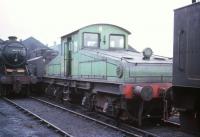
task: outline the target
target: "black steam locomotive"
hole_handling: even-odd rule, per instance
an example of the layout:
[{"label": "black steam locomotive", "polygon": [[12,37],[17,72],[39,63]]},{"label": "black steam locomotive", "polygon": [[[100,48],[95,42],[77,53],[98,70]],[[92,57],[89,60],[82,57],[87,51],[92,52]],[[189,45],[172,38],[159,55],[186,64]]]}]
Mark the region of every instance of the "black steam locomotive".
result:
[{"label": "black steam locomotive", "polygon": [[172,99],[176,108],[180,113],[180,121],[182,126],[186,129],[192,131],[200,131],[200,61],[198,61],[200,58],[200,2],[195,3],[195,0],[193,0],[193,4],[187,6],[182,8],[176,9],[174,17],[175,20],[174,25],[174,48],[173,71],[173,90]]},{"label": "black steam locomotive", "polygon": [[0,95],[3,96],[10,95],[8,94],[14,93],[26,95],[30,92],[29,91],[30,84],[35,82],[36,80],[32,77],[31,77],[29,72],[27,68],[27,50],[23,44],[21,42],[17,41],[17,37],[13,36],[11,36],[8,38],[10,39],[5,41],[1,40],[0,43]]}]

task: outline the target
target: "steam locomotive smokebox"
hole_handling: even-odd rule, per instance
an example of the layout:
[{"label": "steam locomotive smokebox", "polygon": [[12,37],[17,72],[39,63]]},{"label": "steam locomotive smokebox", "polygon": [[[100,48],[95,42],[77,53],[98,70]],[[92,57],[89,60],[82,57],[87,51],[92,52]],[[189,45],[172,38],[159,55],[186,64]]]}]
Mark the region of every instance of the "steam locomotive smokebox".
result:
[{"label": "steam locomotive smokebox", "polygon": [[9,40],[8,40],[2,43],[1,47],[0,48],[1,55],[0,57],[2,62],[8,66],[11,67],[18,67],[23,66],[26,62],[27,51],[25,47],[21,42],[17,41],[17,37],[13,36],[11,36],[10,35]]},{"label": "steam locomotive smokebox", "polygon": [[175,10],[174,17],[174,47],[173,72],[173,83],[175,86],[194,87],[200,87],[200,60],[199,62],[200,56],[200,3],[198,2],[199,3],[194,3],[188,6],[181,8]]}]

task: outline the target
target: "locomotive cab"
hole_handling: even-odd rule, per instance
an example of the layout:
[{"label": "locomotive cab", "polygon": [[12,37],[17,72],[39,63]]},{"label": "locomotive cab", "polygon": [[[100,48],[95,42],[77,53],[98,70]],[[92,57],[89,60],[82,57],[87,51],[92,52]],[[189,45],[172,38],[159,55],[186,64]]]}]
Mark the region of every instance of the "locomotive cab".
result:
[{"label": "locomotive cab", "polygon": [[69,34],[62,36],[61,39],[62,45],[64,45],[66,41],[67,42],[71,41],[70,49],[75,52],[81,49],[100,49],[104,50],[113,49],[128,49],[128,35],[131,34],[129,31],[117,26],[108,24],[93,24],[95,25],[90,25],[82,28]]}]

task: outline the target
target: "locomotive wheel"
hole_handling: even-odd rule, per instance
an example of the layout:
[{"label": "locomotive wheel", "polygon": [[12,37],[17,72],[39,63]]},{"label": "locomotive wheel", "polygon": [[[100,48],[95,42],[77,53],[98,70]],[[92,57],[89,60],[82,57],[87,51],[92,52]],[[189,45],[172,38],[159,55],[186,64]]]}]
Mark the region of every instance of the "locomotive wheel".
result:
[{"label": "locomotive wheel", "polygon": [[74,91],[76,90],[69,88],[65,88],[67,89],[63,89],[63,98],[64,104],[69,101],[69,102],[77,104],[80,104],[81,100],[81,96],[82,95],[78,94],[79,93]]},{"label": "locomotive wheel", "polygon": [[89,96],[87,108],[89,111],[94,111],[95,108],[96,96],[93,94]]},{"label": "locomotive wheel", "polygon": [[62,88],[58,87],[57,89],[57,93],[56,91],[55,95],[56,96],[55,99],[57,102],[62,102],[62,98],[63,96],[62,92]]},{"label": "locomotive wheel", "polygon": [[63,87],[62,92],[62,96],[64,106],[69,100],[70,102],[70,92],[69,88]]},{"label": "locomotive wheel", "polygon": [[88,111],[93,111],[94,109],[95,97],[96,96],[90,93],[85,93],[85,94],[82,99],[81,105],[85,107]]},{"label": "locomotive wheel", "polygon": [[192,132],[195,133],[200,132],[200,116],[199,112],[198,114],[194,114],[196,113],[185,111],[187,112],[180,112],[180,122],[182,129],[188,132]]},{"label": "locomotive wheel", "polygon": [[48,86],[45,90],[45,94],[48,98],[52,98],[53,92],[55,89],[54,85],[52,84],[48,85]]}]

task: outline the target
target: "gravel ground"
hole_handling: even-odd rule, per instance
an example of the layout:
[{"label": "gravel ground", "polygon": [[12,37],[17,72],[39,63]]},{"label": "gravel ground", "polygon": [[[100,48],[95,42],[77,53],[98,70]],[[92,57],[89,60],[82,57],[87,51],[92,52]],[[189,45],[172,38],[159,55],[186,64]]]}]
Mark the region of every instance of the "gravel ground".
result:
[{"label": "gravel ground", "polygon": [[180,131],[177,131],[177,129],[170,128],[160,127],[154,127],[147,130],[158,135],[162,137],[196,137],[194,135],[188,134],[184,132]]},{"label": "gravel ground", "polygon": [[16,99],[12,101],[14,101],[18,104],[26,108],[31,111],[50,122],[72,135],[76,137],[121,137],[125,136],[123,133],[119,132],[99,124],[86,119],[81,118],[83,117],[78,117],[73,114],[70,113],[47,105],[45,105],[39,102],[35,101],[31,99]]},{"label": "gravel ground", "polygon": [[[180,130],[182,129],[177,130],[177,128],[173,127],[175,128],[171,127],[167,128],[159,126],[155,126],[155,127],[149,129],[149,131],[158,135],[162,137],[194,137],[196,136],[182,131]],[[179,123],[180,123],[179,117],[177,116],[171,116],[168,120],[172,122]]]},{"label": "gravel ground", "polygon": [[16,108],[10,105],[6,102],[1,99],[0,100],[0,137],[58,137],[58,135],[56,133],[49,129],[44,126],[40,125],[39,122],[37,122],[32,119],[16,109]]}]

